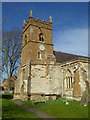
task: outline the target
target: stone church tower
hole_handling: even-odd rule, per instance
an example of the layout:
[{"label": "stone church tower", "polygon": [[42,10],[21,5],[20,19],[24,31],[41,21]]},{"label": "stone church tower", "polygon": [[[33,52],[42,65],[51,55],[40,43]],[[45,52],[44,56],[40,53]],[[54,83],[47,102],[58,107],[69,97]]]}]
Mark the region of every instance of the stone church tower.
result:
[{"label": "stone church tower", "polygon": [[46,63],[51,61],[49,60],[55,61],[55,58],[53,54],[53,50],[52,35],[52,19],[50,16],[49,23],[45,23],[47,22],[43,20],[44,21],[40,21],[40,19],[35,20],[32,15],[32,11],[30,11],[30,16],[28,20],[29,21],[25,21],[24,19],[23,26],[22,41],[22,51],[21,62],[21,66],[23,66],[27,63],[26,62],[30,60],[32,64],[46,64]]}]

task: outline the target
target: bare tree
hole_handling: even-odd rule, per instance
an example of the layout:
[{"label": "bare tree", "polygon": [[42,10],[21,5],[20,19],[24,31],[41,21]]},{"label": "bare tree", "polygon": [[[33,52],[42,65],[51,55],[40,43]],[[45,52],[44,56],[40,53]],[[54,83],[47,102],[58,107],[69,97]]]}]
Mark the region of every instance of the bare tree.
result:
[{"label": "bare tree", "polygon": [[21,31],[18,29],[13,29],[15,30],[8,31],[3,33],[2,39],[3,37],[2,42],[2,61],[3,73],[7,75],[8,78],[11,78],[12,75],[15,74],[15,70],[16,72],[19,65],[21,50]]},{"label": "bare tree", "polygon": [[1,85],[2,80],[1,82],[2,79],[2,39],[1,41],[2,37],[2,33],[0,29],[0,87]]}]

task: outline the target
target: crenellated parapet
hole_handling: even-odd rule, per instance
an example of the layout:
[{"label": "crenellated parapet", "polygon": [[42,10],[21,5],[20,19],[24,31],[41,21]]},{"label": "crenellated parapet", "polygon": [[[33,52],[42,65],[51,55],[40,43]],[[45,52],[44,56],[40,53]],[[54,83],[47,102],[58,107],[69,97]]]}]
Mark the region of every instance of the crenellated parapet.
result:
[{"label": "crenellated parapet", "polygon": [[32,15],[32,9],[30,12],[30,16],[28,20],[26,22],[24,19],[23,24],[23,32],[26,31],[26,30],[30,25],[35,26],[42,28],[48,29],[52,30],[52,17],[50,15],[49,22],[47,22],[44,20],[41,21],[41,20],[37,18],[36,20]]}]

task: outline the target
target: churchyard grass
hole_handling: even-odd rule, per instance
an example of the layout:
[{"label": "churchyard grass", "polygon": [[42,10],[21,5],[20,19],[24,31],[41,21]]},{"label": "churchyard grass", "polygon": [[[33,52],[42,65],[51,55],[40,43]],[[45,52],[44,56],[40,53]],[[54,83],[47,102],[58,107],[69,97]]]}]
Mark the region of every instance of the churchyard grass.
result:
[{"label": "churchyard grass", "polygon": [[[3,95],[4,98],[2,99],[2,117],[3,119],[2,120],[6,119],[5,120],[8,118],[8,119],[12,119],[17,120],[17,119],[22,120],[24,117],[24,120],[26,120],[30,118],[38,118],[36,115],[28,111],[23,108],[22,108],[14,103],[14,102],[10,100],[10,99],[12,95],[11,96],[9,95]],[[7,99],[3,99],[5,98],[7,98]],[[1,98],[0,101],[1,103]]]},{"label": "churchyard grass", "polygon": [[80,103],[81,102],[68,100],[69,105],[68,103],[67,106],[65,102],[67,101],[64,99],[58,99],[56,100],[50,100],[45,102],[47,103],[39,103],[35,104],[30,101],[24,101],[25,104],[32,106],[48,114],[56,117],[57,118],[88,118],[88,106],[81,106]]}]

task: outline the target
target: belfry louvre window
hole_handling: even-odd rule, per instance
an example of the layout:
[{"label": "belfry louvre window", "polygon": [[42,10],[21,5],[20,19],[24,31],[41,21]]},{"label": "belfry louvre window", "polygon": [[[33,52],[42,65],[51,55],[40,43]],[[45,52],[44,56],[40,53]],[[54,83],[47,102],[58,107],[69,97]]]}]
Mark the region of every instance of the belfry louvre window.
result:
[{"label": "belfry louvre window", "polygon": [[39,36],[39,41],[43,41],[42,42],[44,41],[43,33],[40,33]]}]

